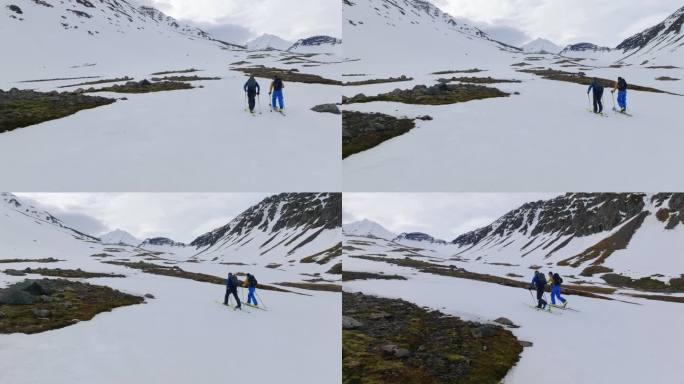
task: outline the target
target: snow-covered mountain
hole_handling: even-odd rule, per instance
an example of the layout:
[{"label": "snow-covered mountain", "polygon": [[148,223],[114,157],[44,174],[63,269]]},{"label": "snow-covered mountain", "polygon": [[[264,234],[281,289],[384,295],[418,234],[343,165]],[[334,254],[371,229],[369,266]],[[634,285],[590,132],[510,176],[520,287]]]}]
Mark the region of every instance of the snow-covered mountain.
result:
[{"label": "snow-covered mountain", "polygon": [[77,249],[82,250],[97,246],[101,243],[97,238],[87,235],[65,225],[57,218],[48,212],[22,202],[18,197],[10,193],[2,192],[0,196],[0,250],[1,258],[21,258],[32,259],[44,257],[53,257],[58,258],[63,257],[68,251]]},{"label": "snow-covered mountain", "polygon": [[153,238],[148,238],[138,245],[142,248],[151,247],[182,247],[180,248],[187,246],[181,242],[177,242],[171,239],[164,237],[157,237]]},{"label": "snow-covered mountain", "polygon": [[298,40],[286,50],[291,52],[304,53],[336,53],[341,54],[342,40],[329,36],[320,35]]},{"label": "snow-covered mountain", "polygon": [[101,240],[103,244],[120,245],[125,245],[136,246],[141,243],[141,240],[137,238],[128,232],[120,229],[115,230],[100,236],[100,240]]},{"label": "snow-covered mountain", "polygon": [[525,53],[545,54],[558,54],[562,49],[561,47],[546,39],[538,38],[525,44],[521,48]]},{"label": "snow-covered mountain", "polygon": [[684,22],[684,6],[675,12],[662,22],[640,33],[634,35],[625,40],[615,48],[621,50],[626,55],[623,60],[632,61],[638,61],[637,64],[646,61],[651,64],[654,62],[662,62],[662,64],[668,64],[681,63],[684,58],[684,48],[684,35],[682,32],[682,25]]},{"label": "snow-covered mountain", "polygon": [[405,241],[414,242],[426,243],[437,244],[441,244],[446,245],[447,243],[446,241],[441,239],[437,239],[430,235],[425,233],[419,232],[412,232],[408,233],[401,233],[400,235],[393,239],[393,241],[398,242],[407,242]]},{"label": "snow-covered mountain", "polygon": [[684,270],[684,258],[680,257],[684,241],[684,194],[662,193],[650,195],[644,194],[618,194],[610,193],[592,194],[574,193],[564,195],[551,200],[528,203],[506,214],[488,226],[463,234],[451,242],[458,247],[458,256],[490,262],[520,263],[541,265],[546,264],[577,269],[577,273],[590,266],[602,266],[641,277],[659,274],[677,278]]},{"label": "snow-covered mountain", "polygon": [[85,67],[95,67],[101,69],[121,69],[122,63],[131,68],[130,58],[135,57],[135,67],[165,63],[177,63],[182,59],[187,60],[197,55],[206,56],[208,51],[220,54],[222,48],[227,49],[235,47],[214,40],[209,34],[197,28],[181,23],[153,8],[139,5],[134,1],[100,0],[96,1],[82,0],[57,1],[53,0],[30,1],[0,0],[0,43],[9,54],[3,56],[3,67],[15,76],[40,76],[41,70],[51,70],[53,75],[70,68]]},{"label": "snow-covered mountain", "polygon": [[[503,52],[520,52],[520,49],[497,41],[485,32],[444,12],[430,2],[418,0],[354,0],[343,2],[343,33],[345,37],[344,56],[348,58],[362,58],[365,68],[379,71],[383,68],[387,72],[387,64],[392,63],[393,71],[401,71],[403,66],[423,62],[434,65],[436,59],[452,63],[458,57],[460,67],[467,68],[475,58],[501,59]],[[377,63],[377,68],[368,66]]]},{"label": "snow-covered mountain", "polygon": [[277,36],[270,34],[264,34],[246,43],[247,49],[251,51],[260,50],[266,50],[270,49],[279,50],[286,50],[293,44]]},{"label": "snow-covered mountain", "polygon": [[571,57],[576,58],[591,58],[609,53],[611,52],[611,48],[599,46],[595,44],[587,42],[581,42],[583,43],[570,44],[561,50],[559,54],[563,56]]},{"label": "snow-covered mountain", "polygon": [[342,225],[342,232],[346,235],[358,236],[376,238],[388,240],[392,240],[398,236],[396,234],[388,230],[381,225],[373,221],[366,219]]},{"label": "snow-covered mountain", "polygon": [[305,262],[313,260],[322,264],[332,261],[336,256],[336,247],[341,241],[340,233],[341,221],[341,193],[284,193],[269,197],[245,211],[223,226],[196,238],[190,245],[200,251],[194,256],[197,260],[211,258],[216,260],[231,261],[231,255],[247,255],[261,260],[268,259],[274,262],[283,262],[287,259],[299,259]]}]

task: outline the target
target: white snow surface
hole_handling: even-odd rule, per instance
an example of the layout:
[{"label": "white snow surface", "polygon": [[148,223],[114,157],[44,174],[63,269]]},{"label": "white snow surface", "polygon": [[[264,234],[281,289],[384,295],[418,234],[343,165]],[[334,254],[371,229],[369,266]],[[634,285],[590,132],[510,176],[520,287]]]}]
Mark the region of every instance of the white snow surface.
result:
[{"label": "white snow surface", "polygon": [[[142,13],[134,14],[132,5],[120,4],[132,17],[133,22],[99,2],[93,2],[94,9],[75,3],[54,3],[53,9],[30,2],[21,2],[23,20],[10,19],[9,0],[0,0],[0,44],[10,54],[3,56],[3,69],[0,73],[0,89],[7,90],[13,87],[43,91],[75,91],[79,86],[57,88],[82,82],[130,76],[137,81],[153,77],[152,73],[194,68],[201,71],[189,75],[222,78],[214,81],[193,81],[194,89],[140,94],[97,93],[93,95],[120,99],[113,104],[79,112],[70,116],[0,134],[0,163],[14,165],[1,171],[0,188],[18,190],[108,192],[116,191],[187,192],[278,190],[340,190],[341,156],[340,116],[310,111],[314,105],[339,102],[340,89],[336,86],[286,82],[285,99],[287,116],[269,112],[268,87],[271,80],[258,78],[262,90],[255,117],[246,112],[246,100],[243,88],[246,78],[242,72],[232,71],[230,63],[247,62],[241,66],[263,65],[268,67],[291,68],[333,79],[339,78],[339,57],[331,53],[321,53],[289,65],[280,60],[298,54],[275,51],[250,52],[201,37],[186,34]],[[87,77],[96,78],[20,83],[28,80]],[[71,8],[92,14],[92,18],[80,17],[66,10]],[[60,21],[80,28],[64,29]],[[92,86],[99,89],[112,83]]]},{"label": "white snow surface", "polygon": [[[126,278],[103,278],[82,280],[92,284],[104,285],[135,295],[153,294],[156,299],[147,299],[145,304],[122,307],[68,327],[32,335],[18,334],[0,335],[0,382],[21,384],[82,382],[105,383],[151,383],[221,382],[229,375],[232,381],[317,383],[341,382],[341,298],[339,293],[286,289],[306,295],[258,290],[259,298],[269,311],[247,308],[248,313],[236,312],[217,303],[223,301],[224,286],[178,278],[148,274],[138,270],[103,263],[91,255],[105,253],[112,255],[102,261],[124,259],[178,266],[185,270],[223,276],[229,271],[254,273],[260,283],[270,284],[287,281],[301,281],[310,266],[297,263],[274,269],[266,268],[264,263],[253,255],[241,255],[246,265],[223,265],[211,262],[182,262],[180,255],[161,254],[150,260],[148,250],[127,246],[108,246],[79,234],[57,223],[42,221],[12,204],[1,204],[0,209],[0,253],[3,258],[23,258],[34,259],[52,257],[63,260],[57,263],[41,264],[24,262],[3,264],[3,268],[21,269],[43,266],[47,268],[80,269],[92,272],[110,272],[124,274]],[[0,274],[0,288],[26,278]],[[331,280],[340,278],[323,273],[322,277]],[[41,278],[29,273],[28,278]],[[13,195],[3,194],[9,201]],[[317,363],[310,363],[313,355]]]},{"label": "white snow surface", "polygon": [[[683,99],[678,95],[631,91],[628,95],[628,108],[633,117],[615,114],[612,109],[615,97],[607,89],[604,95],[605,118],[589,113],[590,104],[586,85],[543,79],[537,75],[519,72],[512,64],[527,62],[526,68],[551,68],[609,79],[626,78],[629,84],[648,86],[672,93],[684,94],[684,81],[655,81],[660,75],[683,79],[683,69],[654,69],[638,65],[611,67],[617,59],[595,58],[579,60],[553,55],[525,54],[502,46],[461,25],[455,27],[444,22],[442,17],[432,17],[409,6],[410,0],[397,1],[404,13],[380,0],[357,0],[354,6],[344,5],[344,56],[350,60],[343,64],[343,74],[364,74],[353,78],[358,80],[405,76],[415,78],[407,82],[343,87],[344,96],[350,97],[362,93],[368,96],[416,86],[437,84],[437,79],[464,76],[491,77],[499,79],[515,79],[523,82],[486,84],[511,94],[510,96],[439,106],[425,106],[386,102],[347,104],[342,109],[365,112],[378,112],[398,117],[432,116],[432,121],[416,121],[416,128],[366,151],[350,156],[343,161],[343,177],[345,192],[377,191],[396,192],[511,191],[606,190],[684,190],[684,178],[673,178],[667,165],[679,163],[677,151],[670,150],[668,142],[684,140],[684,133],[677,123],[676,112]],[[472,69],[477,68],[485,72],[471,74],[433,75],[435,71]]]}]

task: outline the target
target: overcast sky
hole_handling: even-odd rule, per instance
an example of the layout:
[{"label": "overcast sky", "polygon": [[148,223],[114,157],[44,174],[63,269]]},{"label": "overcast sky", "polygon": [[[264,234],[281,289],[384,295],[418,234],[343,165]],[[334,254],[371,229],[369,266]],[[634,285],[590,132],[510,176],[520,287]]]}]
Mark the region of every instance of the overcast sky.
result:
[{"label": "overcast sky", "polygon": [[93,194],[75,193],[15,193],[21,200],[47,211],[59,218],[67,225],[85,233],[98,236],[115,229],[122,229],[141,239],[160,236],[172,238],[173,240],[189,243],[199,235],[226,224],[233,218],[271,194],[270,193],[234,194],[126,193],[97,193]]},{"label": "overcast sky", "polygon": [[343,222],[347,223],[364,219],[375,221],[389,230],[398,234],[402,232],[424,232],[441,239],[449,241],[466,232],[489,224],[508,212],[527,202],[552,198],[561,194],[523,193],[504,194],[500,193],[344,193],[343,198]]},{"label": "overcast sky", "polygon": [[340,0],[141,0],[146,3],[175,18],[198,26],[213,34],[217,38],[236,43],[244,43],[257,36],[265,33],[274,34],[286,40],[293,41],[315,35],[329,35],[341,38],[341,14],[342,4]]},{"label": "overcast sky", "polygon": [[540,37],[548,39],[561,46],[572,43],[589,42],[604,46],[615,47],[626,38],[647,28],[659,23],[684,5],[682,0],[497,0],[476,1],[470,0],[432,0],[436,5],[453,16],[470,19],[479,27],[504,42],[515,45],[521,45],[530,40]]}]

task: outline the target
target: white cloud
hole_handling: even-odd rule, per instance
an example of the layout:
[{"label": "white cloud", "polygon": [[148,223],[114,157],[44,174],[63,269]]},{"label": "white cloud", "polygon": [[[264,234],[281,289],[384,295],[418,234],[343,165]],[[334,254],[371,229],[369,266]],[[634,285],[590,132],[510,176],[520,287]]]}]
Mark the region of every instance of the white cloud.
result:
[{"label": "white cloud", "polygon": [[560,45],[585,41],[607,46],[614,47],[626,38],[660,22],[682,6],[681,0],[652,0],[648,1],[638,0],[576,0],[572,1],[552,0],[491,0],[483,1],[461,0],[434,0],[435,4],[453,16],[466,18],[488,31],[487,25],[494,25],[498,28],[509,27],[519,30],[533,38],[541,37],[549,39]]},{"label": "white cloud", "polygon": [[[338,0],[248,0],[145,0],[144,2],[177,19],[193,23],[210,30],[219,29],[219,33],[226,37],[230,33],[244,40],[265,33],[274,34],[291,41],[320,34],[341,36],[342,3]],[[228,25],[238,26],[237,29],[220,29]],[[246,37],[241,33],[245,30],[249,31],[251,36]]]},{"label": "white cloud", "polygon": [[76,229],[92,235],[97,236],[116,228],[124,229],[139,238],[162,236],[171,238],[177,241],[190,242],[199,235],[228,223],[231,219],[269,195],[268,193],[229,194],[209,193],[189,194],[181,193],[16,193],[21,200],[30,199],[32,204],[46,210]]},{"label": "white cloud", "polygon": [[344,193],[343,198],[343,222],[348,223],[366,218],[377,222],[395,233],[411,231],[425,232],[448,241],[464,233],[489,224],[501,216],[527,202],[553,198],[559,194],[539,193],[513,193],[509,194],[499,193]]}]

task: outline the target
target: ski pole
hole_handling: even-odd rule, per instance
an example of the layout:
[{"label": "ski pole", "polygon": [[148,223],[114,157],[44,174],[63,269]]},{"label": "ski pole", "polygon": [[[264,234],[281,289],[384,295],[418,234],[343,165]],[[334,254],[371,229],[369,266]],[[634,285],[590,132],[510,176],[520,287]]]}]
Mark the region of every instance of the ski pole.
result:
[{"label": "ski pole", "polygon": [[267,307],[264,302],[262,298],[258,293],[258,292],[255,291],[255,295],[256,295],[259,301],[266,310],[267,308]]},{"label": "ski pole", "polygon": [[528,289],[528,291],[530,294],[533,301],[534,304],[535,299],[533,293],[532,295],[532,290],[530,289]]}]

